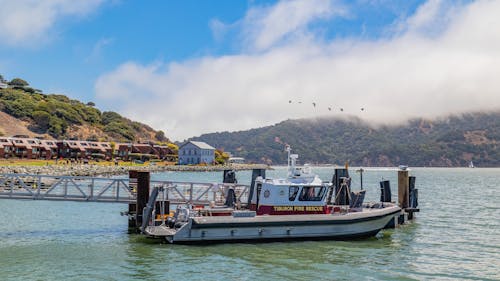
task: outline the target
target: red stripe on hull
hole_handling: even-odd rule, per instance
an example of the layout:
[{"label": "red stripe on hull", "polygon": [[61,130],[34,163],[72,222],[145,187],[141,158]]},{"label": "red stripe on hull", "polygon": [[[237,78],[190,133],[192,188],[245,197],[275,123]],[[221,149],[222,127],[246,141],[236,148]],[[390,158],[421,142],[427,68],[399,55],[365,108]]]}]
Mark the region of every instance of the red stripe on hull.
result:
[{"label": "red stripe on hull", "polygon": [[331,208],[326,206],[266,206],[268,205],[259,206],[257,211],[255,204],[250,205],[250,210],[256,210],[258,215],[291,215],[314,214],[328,214],[331,212]]}]

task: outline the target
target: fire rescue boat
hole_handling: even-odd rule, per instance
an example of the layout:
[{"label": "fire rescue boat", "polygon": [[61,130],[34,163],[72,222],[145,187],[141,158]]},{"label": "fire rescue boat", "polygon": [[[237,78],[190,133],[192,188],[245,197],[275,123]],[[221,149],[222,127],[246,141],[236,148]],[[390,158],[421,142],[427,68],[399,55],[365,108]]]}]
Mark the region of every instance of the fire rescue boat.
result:
[{"label": "fire rescue boat", "polygon": [[[242,206],[235,201],[234,191],[226,190],[226,206],[208,206],[201,210],[194,210],[192,206],[178,206],[174,215],[159,225],[143,225],[142,232],[150,237],[162,238],[171,243],[194,243],[246,241],[256,242],[263,241],[338,239],[348,239],[374,236],[402,211],[398,206],[392,203],[373,203],[363,204],[365,190],[350,192],[350,177],[334,177],[333,182],[324,182],[307,167],[296,167],[297,154],[291,154],[288,147],[288,174],[286,178],[277,179],[258,177],[250,188],[248,204]],[[150,209],[144,212],[147,221],[151,216]]]}]

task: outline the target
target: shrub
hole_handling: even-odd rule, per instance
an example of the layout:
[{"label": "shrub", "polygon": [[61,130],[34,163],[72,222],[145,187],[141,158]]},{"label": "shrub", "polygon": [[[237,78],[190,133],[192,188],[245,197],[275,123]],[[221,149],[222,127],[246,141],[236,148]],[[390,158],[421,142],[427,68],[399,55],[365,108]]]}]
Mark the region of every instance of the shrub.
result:
[{"label": "shrub", "polygon": [[49,129],[50,120],[51,116],[48,112],[44,111],[34,111],[32,115],[33,120],[40,129],[45,131]]},{"label": "shrub", "polygon": [[18,86],[22,87],[30,85],[24,80],[19,78],[15,78],[13,79],[8,83],[13,86]]}]

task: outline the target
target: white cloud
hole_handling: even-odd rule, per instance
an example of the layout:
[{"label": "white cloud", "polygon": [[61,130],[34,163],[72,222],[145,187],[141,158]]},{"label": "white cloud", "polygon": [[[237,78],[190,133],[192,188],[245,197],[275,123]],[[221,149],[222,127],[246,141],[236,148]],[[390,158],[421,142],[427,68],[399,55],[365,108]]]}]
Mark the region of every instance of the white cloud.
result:
[{"label": "white cloud", "polygon": [[94,45],[91,52],[87,58],[86,57],[85,62],[90,62],[95,61],[101,59],[103,51],[106,46],[108,46],[113,43],[114,39],[112,38],[100,38]]},{"label": "white cloud", "polygon": [[[440,6],[437,14],[431,1],[421,6],[415,15],[405,20],[406,26],[397,36],[371,41],[354,38],[330,41],[312,36],[289,37],[298,29],[302,33],[310,32],[306,26],[318,16],[305,16],[306,20],[292,20],[293,24],[287,29],[279,25],[272,31],[273,23],[286,12],[275,13],[273,9],[289,2],[282,2],[265,10],[255,22],[268,22],[266,31],[258,23],[246,39],[255,42],[254,50],[231,56],[207,57],[168,64],[157,62],[147,65],[129,62],[100,77],[96,84],[96,95],[102,102],[109,101],[115,109],[133,119],[140,120],[166,132],[167,136],[178,140],[208,132],[247,129],[275,123],[290,118],[353,114],[372,122],[383,123],[415,117],[434,117],[453,112],[500,109],[500,35],[494,27],[500,26],[500,1],[479,1],[463,6]],[[416,27],[426,26],[444,13],[449,18],[440,28],[440,32],[428,34]],[[312,15],[336,13],[335,5],[320,12],[311,7]],[[341,106],[345,112],[338,111]]]},{"label": "white cloud", "polygon": [[67,17],[79,17],[84,16],[93,11],[102,4],[105,0],[17,0],[13,1],[9,0],[0,0],[0,34],[2,34],[2,40],[0,44],[31,46],[35,41],[46,40],[51,30],[58,20]]},{"label": "white cloud", "polygon": [[347,14],[346,9],[337,1],[327,0],[295,0],[291,1],[282,1],[273,6],[267,7],[256,7],[249,10],[241,23],[245,43],[256,50],[265,50],[286,38],[286,37],[291,36],[295,39],[300,36],[306,36],[310,34],[307,28],[309,23],[319,20],[328,19],[332,17]]}]

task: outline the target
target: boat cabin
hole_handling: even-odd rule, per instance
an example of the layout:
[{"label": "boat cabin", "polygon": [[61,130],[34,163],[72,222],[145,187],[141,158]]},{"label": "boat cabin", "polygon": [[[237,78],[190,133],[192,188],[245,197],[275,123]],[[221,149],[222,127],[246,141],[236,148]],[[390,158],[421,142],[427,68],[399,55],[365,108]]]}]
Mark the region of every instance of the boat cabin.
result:
[{"label": "boat cabin", "polygon": [[328,191],[328,184],[324,184],[320,182],[300,183],[295,183],[288,181],[269,179],[257,179],[255,185],[255,191],[252,196],[250,209],[256,211],[258,215],[286,215],[327,213],[326,198]]},{"label": "boat cabin", "polygon": [[296,154],[289,155],[288,172],[288,177],[284,179],[274,179],[258,177],[255,182],[254,190],[250,192],[251,199],[249,208],[257,212],[257,215],[285,215],[308,214],[320,214],[329,213],[326,202],[326,197],[331,184],[327,182],[323,182],[318,176],[312,173],[309,166],[300,167],[296,167],[296,161],[298,157]]}]

